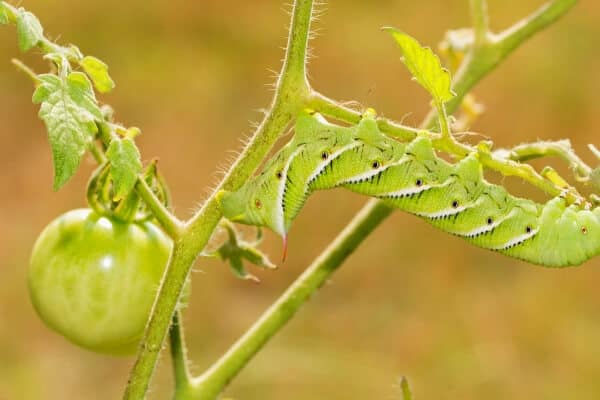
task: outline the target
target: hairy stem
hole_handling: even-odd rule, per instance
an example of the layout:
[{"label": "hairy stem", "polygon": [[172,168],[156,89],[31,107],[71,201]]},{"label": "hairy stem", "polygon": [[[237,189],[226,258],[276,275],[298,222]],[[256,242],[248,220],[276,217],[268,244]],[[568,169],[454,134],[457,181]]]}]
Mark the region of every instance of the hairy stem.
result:
[{"label": "hairy stem", "polygon": [[156,196],[146,181],[143,176],[138,176],[135,187],[137,193],[148,207],[154,216],[168,235],[175,240],[182,235],[184,227],[183,223],[176,218]]},{"label": "hairy stem", "polygon": [[195,381],[197,399],[215,399],[218,395],[229,382],[263,346],[296,312],[342,263],[353,251],[363,239],[367,237],[392,210],[378,202],[371,201],[346,228],[342,233],[323,253],[287,290],[233,346],[207,371]]},{"label": "hairy stem", "polygon": [[515,161],[525,161],[537,158],[552,156],[557,156],[566,162],[575,175],[576,179],[581,180],[587,180],[592,172],[592,168],[587,165],[573,150],[568,140],[562,140],[558,141],[544,141],[533,143],[522,144],[514,147],[509,150],[499,150],[495,152],[508,158]]},{"label": "hairy stem", "polygon": [[181,312],[176,312],[173,316],[172,323],[169,332],[169,338],[172,363],[175,385],[175,392],[174,399],[177,400],[192,399],[192,384],[187,362],[187,351],[185,344],[182,325],[181,324]]},{"label": "hairy stem", "polygon": [[215,194],[222,189],[234,190],[243,184],[255,170],[266,156],[278,138],[304,103],[309,91],[305,75],[305,67],[308,39],[312,10],[312,0],[297,0],[294,7],[284,62],[271,107],[246,147],[216,190],[185,226],[183,233],[175,243],[173,251],[156,299],[136,361],[130,374],[130,378],[123,399],[132,400],[143,399],[145,395],[174,312],[184,284],[195,260],[205,246],[221,218]]},{"label": "hairy stem", "polygon": [[[341,264],[362,242],[393,210],[376,200],[369,200],[367,204],[331,244],[289,288],[231,348],[207,371],[196,380],[198,399],[214,399],[227,384],[247,363],[277,331],[281,329],[315,291],[325,283]],[[511,46],[488,44],[478,49],[474,48],[467,56],[457,75],[453,88],[457,95],[455,99],[447,104],[448,113],[454,112],[468,91],[521,43],[532,34],[519,36],[519,42]],[[322,95],[311,95],[306,105],[333,117],[355,123],[360,114],[345,107],[339,106]],[[556,0],[543,8],[530,21],[535,25],[529,29],[532,33],[541,30],[550,23],[537,23],[547,11],[553,13],[552,21],[560,15],[554,15],[557,5],[563,5],[561,15],[568,10],[574,1],[570,0]],[[431,126],[438,117],[433,110],[422,124],[426,127]],[[401,135],[412,135],[412,132],[403,131],[396,123],[386,122],[379,127],[391,126],[401,131]]]},{"label": "hairy stem", "polygon": [[[347,107],[315,91],[312,91],[306,105],[307,108],[315,110],[324,115],[334,119],[352,124],[358,124],[362,117],[362,113]],[[417,128],[406,126],[386,118],[381,117],[377,117],[377,122],[380,129],[390,135],[396,137],[401,140],[408,141],[414,139],[420,130]]]}]

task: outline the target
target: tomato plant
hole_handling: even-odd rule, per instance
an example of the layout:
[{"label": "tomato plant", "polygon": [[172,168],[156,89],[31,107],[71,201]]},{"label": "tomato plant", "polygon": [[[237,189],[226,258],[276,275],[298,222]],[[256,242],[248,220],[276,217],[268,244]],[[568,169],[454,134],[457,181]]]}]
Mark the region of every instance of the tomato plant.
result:
[{"label": "tomato plant", "polygon": [[58,217],[47,226],[38,238],[33,250],[29,275],[29,286],[31,299],[36,310],[45,323],[74,343],[95,351],[114,354],[129,354],[135,351],[143,332],[157,289],[171,250],[171,240],[151,222],[138,223],[121,221],[113,217],[101,216],[89,208],[70,211]]},{"label": "tomato plant", "polygon": [[[307,69],[308,44],[316,3],[311,0],[294,0],[287,45],[273,100],[263,119],[213,192],[187,221],[179,220],[169,207],[166,197],[152,187],[161,178],[155,173],[143,173],[143,162],[135,141],[141,130],[115,122],[111,107],[96,99],[96,92],[106,94],[115,87],[106,64],[73,45],[63,46],[48,38],[39,20],[29,11],[0,0],[0,25],[16,25],[19,48],[24,52],[36,48],[50,64],[49,72],[39,74],[19,61],[13,63],[34,81],[33,102],[40,105],[39,116],[46,126],[54,163],[54,189],[59,189],[75,174],[86,152],[91,154],[100,167],[88,186],[88,202],[94,210],[75,210],[56,219],[39,237],[32,256],[29,283],[33,304],[44,321],[71,341],[93,350],[116,354],[133,352],[145,326],[146,335],[130,375],[123,399],[134,400],[144,399],[165,339],[169,334],[175,379],[175,399],[215,399],[259,350],[280,330],[391,212],[386,202],[370,201],[316,260],[221,358],[197,378],[190,375],[178,309],[181,293],[197,257],[211,255],[229,261],[238,276],[248,279],[242,259],[268,266],[267,258],[251,243],[242,241],[231,225],[228,230],[229,241],[210,254],[205,248],[225,215],[220,200],[226,191],[237,191],[251,178],[275,145],[304,110],[311,110],[324,118],[355,126],[372,111],[369,107],[359,111],[331,99],[309,84]],[[486,0],[470,0],[472,28],[449,31],[441,46],[447,71],[433,51],[396,29],[387,29],[400,45],[404,63],[416,81],[430,93],[434,107],[418,128],[382,117],[373,119],[380,131],[409,147],[416,139],[427,138],[432,142],[430,152],[441,151],[458,163],[471,156],[486,168],[508,176],[517,176],[567,204],[600,209],[600,196],[594,194],[587,202],[558,172],[548,166],[539,172],[526,161],[553,155],[567,162],[577,182],[593,184],[599,168],[585,164],[574,152],[567,141],[526,143],[509,149],[495,149],[491,140],[481,140],[475,147],[462,141],[482,109],[470,94],[471,88],[525,41],[567,12],[578,0],[550,0],[531,15],[500,32],[490,31]],[[266,182],[270,201],[245,202],[273,217],[273,226],[285,221],[286,180],[294,159],[304,163],[305,158],[295,151],[285,163],[285,172],[264,175],[277,185]],[[504,241],[494,250],[507,250],[531,237],[515,231],[508,242]],[[444,209],[423,215],[434,220],[456,214]],[[487,233],[483,217],[466,236]],[[176,244],[158,294],[157,289],[170,252],[170,238]],[[362,183],[366,176],[361,173],[339,184]],[[324,169],[314,169],[314,164],[301,181],[318,176]],[[149,222],[133,222],[139,218],[157,220],[166,234]],[[421,191],[383,193],[383,197],[421,193]],[[402,380],[403,397],[411,398],[406,382]],[[320,158],[333,160],[328,152],[314,152]],[[459,201],[451,201],[452,209],[463,207]],[[577,234],[589,234],[588,227],[583,227]],[[433,184],[425,189],[442,188],[442,184]],[[328,136],[333,130],[329,125],[323,132]],[[420,178],[411,182],[421,187],[423,182]],[[600,150],[591,149],[600,159]],[[421,159],[411,152],[410,159]],[[382,166],[378,160],[372,168]]]}]

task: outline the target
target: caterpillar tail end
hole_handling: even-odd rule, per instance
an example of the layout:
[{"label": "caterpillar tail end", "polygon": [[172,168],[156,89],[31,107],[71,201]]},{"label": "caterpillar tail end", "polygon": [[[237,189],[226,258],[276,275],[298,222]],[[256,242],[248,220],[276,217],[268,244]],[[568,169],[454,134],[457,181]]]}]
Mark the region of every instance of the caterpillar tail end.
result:
[{"label": "caterpillar tail end", "polygon": [[282,264],[284,263],[287,257],[288,244],[287,235],[288,234],[286,234],[282,236],[283,245],[282,258]]}]

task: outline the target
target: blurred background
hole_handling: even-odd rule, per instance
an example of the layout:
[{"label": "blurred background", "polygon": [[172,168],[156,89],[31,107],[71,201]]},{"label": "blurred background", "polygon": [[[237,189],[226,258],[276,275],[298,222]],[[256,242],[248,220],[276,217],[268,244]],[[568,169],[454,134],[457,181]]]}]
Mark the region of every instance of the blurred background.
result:
[{"label": "blurred background", "polygon": [[[226,391],[233,399],[399,399],[398,377],[407,375],[416,399],[600,399],[600,257],[574,269],[553,270],[537,267],[482,250],[432,228],[416,218],[397,211],[364,243],[327,284],[242,372]],[[158,155],[161,169],[170,184],[177,214],[185,219],[207,195],[242,144],[271,98],[272,70],[279,70],[290,6],[280,1],[116,1],[88,2],[25,0],[21,4],[39,16],[50,37],[78,44],[84,53],[97,56],[108,63],[118,88],[102,100],[114,106],[118,121],[143,128],[138,142],[146,161]],[[120,399],[133,359],[100,356],[75,347],[45,327],[36,316],[28,299],[26,277],[30,248],[45,224],[69,209],[85,206],[84,185],[94,165],[89,158],[74,179],[59,192],[53,194],[51,158],[44,128],[31,101],[32,84],[10,64],[11,57],[20,57],[42,72],[45,68],[38,55],[19,55],[14,27],[1,27],[0,32],[0,228],[0,400],[59,399]],[[570,138],[579,154],[593,164],[586,143],[599,144],[598,97],[600,86],[600,2],[581,2],[568,16],[529,42],[474,90],[488,110],[473,128],[504,146],[540,139]],[[409,80],[393,41],[378,29],[386,24],[398,27],[429,45],[436,45],[446,30],[468,25],[468,0],[352,1],[330,0],[317,25],[320,35],[312,42],[311,83],[332,98],[357,101],[385,115],[415,125],[425,116],[429,101],[423,90]],[[359,209],[366,199],[349,193],[332,191],[314,195],[292,229],[288,260],[277,272],[252,271],[263,280],[260,285],[237,280],[222,263],[202,261],[195,266],[192,301],[184,315],[194,372],[201,373],[275,300]],[[541,5],[542,0],[490,1],[491,26],[498,31]],[[170,399],[172,385],[170,363],[165,352],[148,398]],[[517,192],[543,201],[546,197],[518,181],[507,182]],[[282,252],[279,240],[268,232],[264,247],[277,260]]]}]

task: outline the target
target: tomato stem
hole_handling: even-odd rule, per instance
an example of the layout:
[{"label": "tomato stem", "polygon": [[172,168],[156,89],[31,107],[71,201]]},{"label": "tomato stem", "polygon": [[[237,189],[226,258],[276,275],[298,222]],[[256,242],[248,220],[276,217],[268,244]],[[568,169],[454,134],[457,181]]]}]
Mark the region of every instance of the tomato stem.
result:
[{"label": "tomato stem", "polygon": [[174,315],[169,332],[170,350],[171,354],[173,371],[175,384],[175,394],[174,398],[179,400],[192,399],[191,395],[192,391],[192,383],[188,367],[187,352],[185,344],[184,335],[181,318],[181,312],[177,311]]},{"label": "tomato stem", "polygon": [[[344,261],[381,222],[391,213],[391,209],[379,201],[369,200],[363,208],[324,251],[288,289],[254,324],[228,351],[201,376],[194,380],[196,399],[214,399],[268,341],[272,336],[284,326],[307,300],[325,283]],[[446,105],[449,113],[455,112],[464,97],[474,85],[490,72],[522,43],[534,33],[540,31],[569,10],[574,4],[576,0],[554,0],[544,6],[530,17],[518,23],[527,27],[518,29],[528,33],[519,35],[514,45],[507,46],[500,42],[488,43],[480,47],[473,47],[460,68],[455,78],[454,90],[458,96]],[[306,106],[343,120],[347,117],[349,122],[356,123],[356,113],[334,102],[323,101],[326,97],[314,92],[309,98]],[[411,134],[410,130],[403,129],[402,125],[392,121],[378,120],[380,127],[387,127],[402,135]],[[431,127],[438,117],[434,108],[421,125],[425,127]],[[320,110],[319,105],[324,105]]]},{"label": "tomato stem", "polygon": [[274,97],[271,105],[263,120],[244,149],[214,192],[190,220],[185,224],[181,234],[177,237],[167,270],[158,293],[138,357],[131,372],[129,382],[123,398],[127,400],[144,398],[158,358],[158,354],[165,339],[183,287],[193,263],[207,244],[222,217],[216,197],[217,193],[222,190],[234,190],[240,187],[261,164],[279,137],[283,134],[295,115],[304,107],[310,91],[305,72],[308,39],[312,13],[313,0],[297,0],[294,6],[284,62],[277,83]]}]

